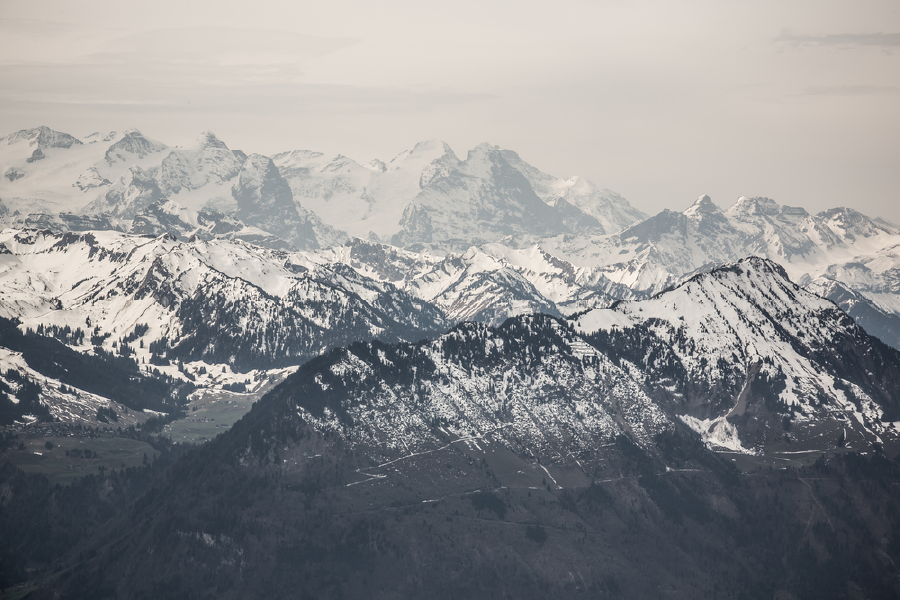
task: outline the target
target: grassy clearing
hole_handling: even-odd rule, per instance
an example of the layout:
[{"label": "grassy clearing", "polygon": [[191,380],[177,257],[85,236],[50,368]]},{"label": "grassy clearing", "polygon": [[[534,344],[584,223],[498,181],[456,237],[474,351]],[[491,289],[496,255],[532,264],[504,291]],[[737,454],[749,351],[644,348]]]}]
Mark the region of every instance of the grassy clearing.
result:
[{"label": "grassy clearing", "polygon": [[251,406],[269,391],[280,383],[296,369],[291,368],[279,370],[269,375],[267,381],[252,393],[234,393],[219,389],[209,389],[201,390],[192,395],[186,418],[167,424],[162,434],[176,442],[187,443],[203,443],[212,439],[217,435],[229,429],[250,410]]},{"label": "grassy clearing", "polygon": [[[24,445],[24,450],[19,450],[15,446],[5,452],[12,464],[26,472],[42,474],[47,477],[51,484],[67,484],[89,473],[99,473],[102,468],[108,470],[139,466],[143,464],[145,454],[150,461],[156,451],[147,443],[125,438],[58,437],[33,434],[19,439]],[[51,450],[46,447],[48,441],[54,446]]]},{"label": "grassy clearing", "polygon": [[186,418],[168,424],[162,433],[176,442],[202,443],[210,440],[220,433],[226,431],[245,414],[249,411],[252,405],[259,397],[255,394],[240,394],[217,390],[212,390],[201,394],[192,404]]}]

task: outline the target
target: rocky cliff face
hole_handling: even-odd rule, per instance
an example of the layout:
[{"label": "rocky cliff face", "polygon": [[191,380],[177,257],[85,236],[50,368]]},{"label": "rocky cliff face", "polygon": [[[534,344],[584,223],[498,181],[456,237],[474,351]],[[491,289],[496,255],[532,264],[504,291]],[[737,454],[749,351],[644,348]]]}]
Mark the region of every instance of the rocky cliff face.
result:
[{"label": "rocky cliff face", "polygon": [[108,165],[112,166],[119,162],[127,164],[137,159],[142,159],[152,154],[163,152],[167,148],[165,144],[148,139],[141,132],[136,129],[131,129],[124,132],[123,136],[107,148],[105,155],[105,159]]},{"label": "rocky cliff face", "polygon": [[484,144],[470,151],[465,161],[442,160],[423,173],[421,191],[415,198],[413,206],[400,223],[401,229],[392,239],[392,244],[400,246],[427,246],[447,250],[463,250],[471,245],[494,241],[507,236],[546,236],[565,231],[564,218],[538,198],[525,177],[505,160],[498,148]]},{"label": "rocky cliff face", "polygon": [[293,201],[293,197],[289,186],[280,174],[271,159],[254,154],[248,157],[241,170],[232,192],[237,205],[235,216],[246,223],[270,232],[302,248],[317,247],[314,231],[307,215],[301,215]]},{"label": "rocky cliff face", "polygon": [[182,189],[195,190],[208,184],[219,185],[228,182],[238,175],[247,156],[238,155],[229,148],[210,131],[202,133],[192,146],[171,151],[160,164],[157,176],[160,187],[167,196],[179,193]]},{"label": "rocky cliff face", "polygon": [[31,148],[43,150],[51,148],[62,148],[67,149],[75,145],[80,145],[83,143],[76,138],[66,133],[56,131],[44,126],[23,130],[7,135],[0,139],[0,144],[11,145],[20,144],[24,144]]}]

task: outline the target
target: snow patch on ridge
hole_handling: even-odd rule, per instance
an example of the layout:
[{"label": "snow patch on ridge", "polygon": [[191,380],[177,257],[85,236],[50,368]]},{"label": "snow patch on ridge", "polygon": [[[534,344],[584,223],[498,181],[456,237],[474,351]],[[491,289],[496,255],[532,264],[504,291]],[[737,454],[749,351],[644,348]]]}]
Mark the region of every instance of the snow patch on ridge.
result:
[{"label": "snow patch on ridge", "polygon": [[727,421],[727,416],[701,420],[686,414],[677,416],[685,424],[700,435],[702,440],[711,450],[727,450],[744,454],[758,454],[754,450],[745,448],[741,442],[736,427]]}]

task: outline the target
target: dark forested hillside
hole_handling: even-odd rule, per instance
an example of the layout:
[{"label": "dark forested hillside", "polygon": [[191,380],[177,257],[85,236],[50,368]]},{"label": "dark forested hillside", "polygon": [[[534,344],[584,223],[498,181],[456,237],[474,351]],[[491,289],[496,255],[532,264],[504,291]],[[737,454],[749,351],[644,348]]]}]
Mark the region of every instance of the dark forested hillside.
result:
[{"label": "dark forested hillside", "polygon": [[8,433],[0,441],[0,540],[0,591],[35,576],[35,572],[44,575],[58,571],[64,560],[76,553],[106,523],[123,512],[125,508],[149,488],[154,481],[186,448],[154,441],[155,454],[145,461],[145,466],[88,474],[67,486],[51,485],[43,475],[25,473],[15,468],[4,455],[5,450],[19,442],[13,434]]},{"label": "dark forested hillside", "polygon": [[[33,597],[94,598],[284,598],[491,597],[770,598],[780,591],[805,599],[856,597],[895,598],[900,590],[895,562],[900,558],[900,464],[882,457],[837,456],[798,470],[740,473],[687,437],[671,433],[658,440],[655,457],[622,438],[607,452],[619,475],[561,489],[546,478],[518,486],[503,473],[498,459],[453,448],[418,464],[401,466],[384,479],[361,483],[358,470],[367,462],[347,444],[299,427],[295,441],[270,441],[287,457],[309,456],[303,466],[286,457],[279,464],[240,464],[253,456],[237,449],[260,423],[251,418],[238,431],[186,456],[99,536],[91,538],[60,565],[63,570]],[[420,490],[439,477],[443,495],[424,498]],[[664,469],[661,460],[678,467]]]}]

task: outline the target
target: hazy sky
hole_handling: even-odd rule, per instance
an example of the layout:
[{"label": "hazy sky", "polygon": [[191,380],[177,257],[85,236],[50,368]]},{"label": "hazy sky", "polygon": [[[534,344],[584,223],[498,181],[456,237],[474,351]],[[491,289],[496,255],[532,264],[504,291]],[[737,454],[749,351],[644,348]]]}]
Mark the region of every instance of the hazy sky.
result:
[{"label": "hazy sky", "polygon": [[580,175],[622,194],[635,206],[652,214],[664,208],[682,210],[704,192],[725,208],[741,195],[759,195],[814,211],[844,205],[900,222],[900,2],[893,0],[618,1],[614,0],[535,2],[519,0],[264,2],[157,0],[140,4],[121,0],[0,0],[0,135],[41,124],[76,135],[133,127],[167,144],[184,144],[209,128],[233,148],[264,153],[303,148],[345,154],[361,162],[391,157],[422,139],[441,138],[461,156],[483,141],[515,150],[532,165],[558,176]]}]

